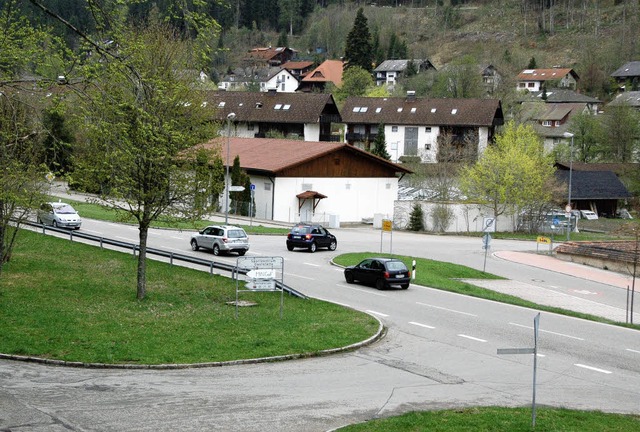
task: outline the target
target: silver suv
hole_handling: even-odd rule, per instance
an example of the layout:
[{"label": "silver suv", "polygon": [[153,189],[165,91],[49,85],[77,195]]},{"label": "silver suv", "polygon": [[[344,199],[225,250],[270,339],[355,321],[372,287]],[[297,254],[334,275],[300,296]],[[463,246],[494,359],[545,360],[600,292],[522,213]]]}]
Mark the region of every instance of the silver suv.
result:
[{"label": "silver suv", "polygon": [[209,226],[205,228],[198,233],[191,236],[190,242],[192,250],[197,251],[201,248],[212,250],[214,255],[218,255],[222,252],[228,253],[236,252],[242,257],[249,249],[249,240],[247,234],[242,228],[234,226],[223,225],[221,226]]}]

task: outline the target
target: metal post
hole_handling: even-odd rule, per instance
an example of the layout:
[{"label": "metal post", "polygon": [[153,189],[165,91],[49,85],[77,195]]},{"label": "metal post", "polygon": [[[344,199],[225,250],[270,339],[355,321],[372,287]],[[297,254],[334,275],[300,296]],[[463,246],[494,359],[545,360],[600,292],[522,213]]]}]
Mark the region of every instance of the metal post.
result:
[{"label": "metal post", "polygon": [[229,195],[230,179],[229,175],[230,165],[230,146],[231,126],[231,122],[236,118],[236,114],[232,112],[227,115],[227,161],[226,166],[225,189],[225,225],[228,225],[229,201]]},{"label": "metal post", "polygon": [[569,213],[568,223],[567,228],[567,241],[571,240],[570,239],[572,207],[571,205],[572,195],[572,166],[573,154],[574,134],[565,131],[564,136],[571,138],[570,145],[570,153],[569,177],[568,198],[567,209]]}]

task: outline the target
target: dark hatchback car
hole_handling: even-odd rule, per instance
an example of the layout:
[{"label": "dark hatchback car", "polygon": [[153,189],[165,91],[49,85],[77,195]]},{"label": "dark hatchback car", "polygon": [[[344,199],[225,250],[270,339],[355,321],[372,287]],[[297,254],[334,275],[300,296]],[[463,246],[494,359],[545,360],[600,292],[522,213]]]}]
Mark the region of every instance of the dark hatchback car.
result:
[{"label": "dark hatchback car", "polygon": [[408,289],[410,282],[411,273],[400,259],[378,257],[366,259],[354,266],[346,267],[344,271],[345,278],[347,283],[353,283],[357,281],[364,284],[373,285],[380,290],[394,286],[398,286],[403,289]]},{"label": "dark hatchback car", "polygon": [[307,224],[298,224],[293,226],[290,232],[287,236],[286,243],[287,248],[290,252],[295,248],[303,248],[307,249],[311,252],[315,252],[319,248],[327,248],[332,251],[337,248],[337,238],[321,225]]}]

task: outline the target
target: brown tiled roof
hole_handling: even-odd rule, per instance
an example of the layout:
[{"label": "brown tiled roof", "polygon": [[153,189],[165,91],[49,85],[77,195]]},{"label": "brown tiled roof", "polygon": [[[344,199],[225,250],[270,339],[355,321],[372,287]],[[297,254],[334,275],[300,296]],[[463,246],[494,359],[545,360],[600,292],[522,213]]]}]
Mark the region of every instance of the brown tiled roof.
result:
[{"label": "brown tiled roof", "polygon": [[254,48],[249,51],[249,57],[266,60],[270,60],[277,55],[289,49],[285,47],[266,47],[264,48]]},{"label": "brown tiled roof", "polygon": [[208,104],[216,110],[214,118],[221,121],[225,121],[228,114],[232,112],[236,114],[236,121],[249,122],[297,123],[318,123],[327,104],[333,107],[331,113],[338,113],[335,102],[331,94],[313,93],[254,92],[239,92],[213,91],[208,93],[206,99]]},{"label": "brown tiled roof", "polygon": [[343,123],[354,124],[383,124],[441,126],[490,126],[504,123],[500,100],[494,99],[441,99],[393,97],[383,98],[348,97],[341,111]]},{"label": "brown tiled roof", "polygon": [[285,63],[284,63],[281,67],[288,70],[295,70],[304,69],[309,67],[313,65],[313,61],[289,61]]},{"label": "brown tiled roof", "polygon": [[316,68],[308,73],[302,81],[303,82],[333,82],[336,86],[340,86],[342,82],[343,62],[339,60],[326,60]]},{"label": "brown tiled roof", "polygon": [[[345,151],[389,167],[393,167],[396,172],[408,173],[412,171],[401,166],[345,143],[327,142],[317,142],[264,138],[249,138],[231,137],[229,140],[230,156],[229,160],[233,160],[239,155],[241,167],[247,170],[262,171],[274,174],[284,170],[310,161],[314,159],[334,153]],[[227,161],[227,137],[218,137],[201,146],[208,148],[219,147],[223,161]]]},{"label": "brown tiled roof", "polygon": [[523,81],[538,81],[559,80],[568,74],[573,75],[577,80],[578,76],[571,68],[551,68],[549,69],[527,69],[522,71],[517,77],[518,80]]}]

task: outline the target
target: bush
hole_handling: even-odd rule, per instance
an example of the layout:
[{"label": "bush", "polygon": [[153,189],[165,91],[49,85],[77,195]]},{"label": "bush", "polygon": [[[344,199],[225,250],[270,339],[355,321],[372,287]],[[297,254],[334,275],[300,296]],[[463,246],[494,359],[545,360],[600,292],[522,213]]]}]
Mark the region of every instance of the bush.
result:
[{"label": "bush", "polygon": [[424,224],[423,220],[424,216],[424,213],[420,204],[418,203],[414,203],[411,213],[409,222],[408,229],[412,231],[424,231]]}]

